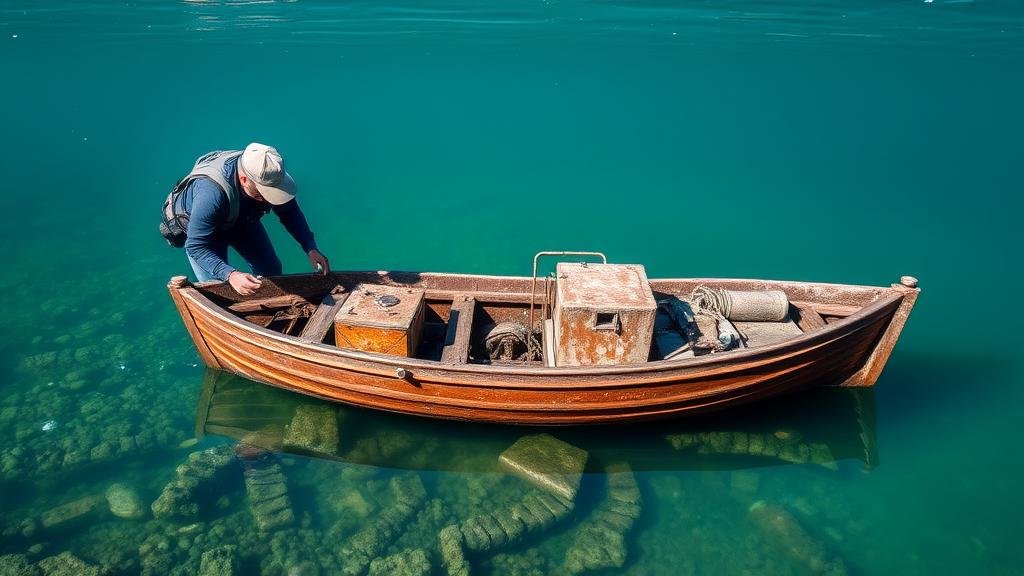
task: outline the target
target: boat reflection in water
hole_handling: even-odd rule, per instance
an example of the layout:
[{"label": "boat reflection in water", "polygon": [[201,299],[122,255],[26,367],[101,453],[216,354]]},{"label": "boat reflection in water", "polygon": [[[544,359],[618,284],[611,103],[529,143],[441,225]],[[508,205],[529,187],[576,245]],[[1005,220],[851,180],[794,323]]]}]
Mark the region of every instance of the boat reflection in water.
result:
[{"label": "boat reflection in water", "polygon": [[873,388],[818,388],[772,401],[697,418],[607,427],[583,427],[539,429],[430,420],[338,405],[261,384],[218,370],[207,370],[196,410],[196,436],[220,435],[273,452],[297,454],[383,468],[464,472],[508,471],[499,463],[499,455],[520,438],[542,432],[587,452],[587,471],[600,471],[608,462],[625,462],[634,470],[730,470],[790,463],[835,468],[840,460],[858,460],[867,471],[878,465]]},{"label": "boat reflection in water", "polygon": [[[246,543],[250,555],[290,573],[312,558],[329,573],[359,574],[584,573],[595,570],[620,570],[634,563],[641,574],[660,560],[635,555],[640,536],[671,539],[644,545],[676,550],[675,535],[701,533],[719,560],[704,559],[711,572],[730,573],[769,557],[784,557],[804,572],[842,574],[846,566],[838,551],[803,526],[815,520],[806,501],[788,499],[786,488],[795,483],[833,515],[848,509],[826,496],[836,494],[841,461],[858,462],[867,470],[877,465],[872,389],[815,389],[800,395],[703,418],[617,426],[537,429],[431,420],[342,406],[260,384],[213,369],[206,374],[197,408],[196,436],[215,446],[191,453],[153,505],[154,515],[168,518],[198,508],[228,540]],[[217,498],[235,498],[220,485],[201,493],[207,478],[237,476],[238,465],[242,468],[248,512],[210,505]],[[697,510],[729,515],[720,534],[709,530]],[[653,521],[676,522],[662,531],[635,531],[635,525]],[[798,474],[761,474],[749,469],[769,465]],[[290,550],[291,557],[279,557],[274,550]],[[216,436],[238,440],[218,443]],[[831,521],[851,523],[837,515]]]}]

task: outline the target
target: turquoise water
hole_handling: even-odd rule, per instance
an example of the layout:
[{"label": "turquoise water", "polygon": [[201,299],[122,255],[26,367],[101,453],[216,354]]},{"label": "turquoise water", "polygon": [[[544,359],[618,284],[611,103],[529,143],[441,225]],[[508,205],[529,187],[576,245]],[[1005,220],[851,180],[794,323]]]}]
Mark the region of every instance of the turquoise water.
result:
[{"label": "turquoise water", "polygon": [[[260,532],[258,506],[233,458],[176,501],[196,513],[156,517],[151,506],[180,478],[198,478],[189,463],[233,450],[246,428],[211,430],[202,392],[212,386],[165,293],[168,277],[189,271],[183,253],[167,248],[155,232],[158,206],[167,190],[200,152],[262,140],[283,151],[320,246],[337,269],[394,269],[528,275],[532,254],[543,249],[601,250],[613,261],[644,264],[651,277],[754,277],[887,285],[906,273],[920,277],[923,293],[875,393],[802,398],[708,421],[552,434],[587,451],[589,463],[571,512],[512,543],[466,556],[473,574],[559,574],[589,558],[608,573],[648,574],[961,573],[1022,574],[1019,432],[1021,361],[1012,349],[1019,269],[1020,136],[1024,131],[1024,8],[1012,2],[569,2],[522,3],[90,2],[5,2],[0,8],[3,209],[0,232],[8,262],[0,282],[5,299],[0,366],[0,554],[54,571],[64,552],[118,574],[197,573],[204,554],[230,543],[244,573],[305,574],[367,569],[369,560],[418,549],[439,574],[438,531],[521,501],[529,488],[499,465],[496,457],[527,431],[433,423],[331,407],[341,438],[331,457],[290,452],[269,432],[259,470],[282,471],[293,522]],[[247,426],[278,425],[322,404],[228,378],[252,404]],[[642,497],[634,522],[611,531],[606,520],[610,462],[626,462]],[[793,446],[827,446],[832,460],[738,455],[724,444],[739,435],[783,438]],[[138,496],[142,518],[115,517],[103,495],[116,483]],[[275,222],[268,224],[287,271],[306,271],[306,259]],[[401,529],[380,528],[398,509]]]}]

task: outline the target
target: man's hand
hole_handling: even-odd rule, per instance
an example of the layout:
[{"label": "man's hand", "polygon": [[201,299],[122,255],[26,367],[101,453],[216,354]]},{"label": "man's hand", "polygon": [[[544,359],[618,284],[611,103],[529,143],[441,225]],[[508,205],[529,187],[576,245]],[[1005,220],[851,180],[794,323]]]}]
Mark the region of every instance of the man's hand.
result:
[{"label": "man's hand", "polygon": [[261,285],[261,280],[251,274],[240,272],[236,270],[230,273],[228,277],[228,282],[233,289],[240,295],[245,296],[253,294]]},{"label": "man's hand", "polygon": [[308,257],[314,269],[316,269],[321,275],[325,275],[330,271],[328,259],[320,252],[317,249],[313,249],[308,252]]}]

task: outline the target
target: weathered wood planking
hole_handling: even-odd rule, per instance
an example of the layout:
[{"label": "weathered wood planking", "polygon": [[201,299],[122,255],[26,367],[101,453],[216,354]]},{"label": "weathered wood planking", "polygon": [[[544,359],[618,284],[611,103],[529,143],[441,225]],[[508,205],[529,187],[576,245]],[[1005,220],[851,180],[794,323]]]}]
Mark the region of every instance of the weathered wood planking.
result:
[{"label": "weathered wood planking", "polygon": [[334,319],[336,314],[348,297],[348,293],[344,292],[344,288],[338,285],[327,295],[323,299],[299,335],[300,339],[310,342],[323,342],[327,335],[334,326]]},{"label": "weathered wood planking", "polygon": [[449,317],[441,358],[442,364],[465,364],[469,358],[469,352],[476,301],[471,295],[461,295],[454,298]]}]

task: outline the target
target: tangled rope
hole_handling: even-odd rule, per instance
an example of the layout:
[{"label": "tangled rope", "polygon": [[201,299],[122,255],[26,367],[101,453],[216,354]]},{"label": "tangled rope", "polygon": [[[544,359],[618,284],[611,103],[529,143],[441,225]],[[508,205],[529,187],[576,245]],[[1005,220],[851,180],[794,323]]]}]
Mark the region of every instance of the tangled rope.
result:
[{"label": "tangled rope", "polygon": [[690,296],[691,305],[695,306],[699,312],[710,315],[718,319],[724,319],[730,315],[732,300],[724,289],[711,287],[700,285],[693,289]]},{"label": "tangled rope", "polygon": [[539,360],[541,356],[541,343],[533,333],[525,326],[516,322],[503,322],[489,327],[485,331],[484,342],[487,354],[491,360],[510,361],[522,361]]}]

